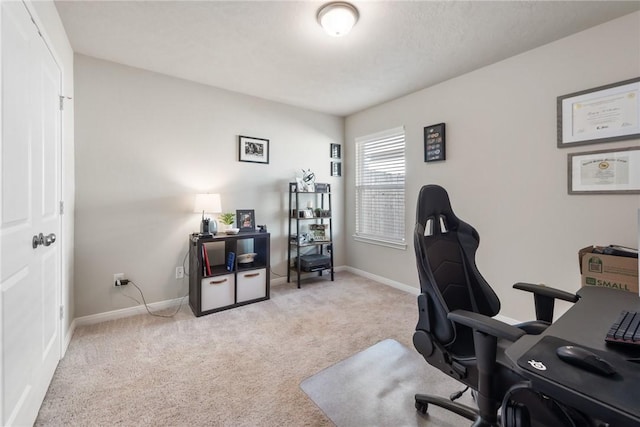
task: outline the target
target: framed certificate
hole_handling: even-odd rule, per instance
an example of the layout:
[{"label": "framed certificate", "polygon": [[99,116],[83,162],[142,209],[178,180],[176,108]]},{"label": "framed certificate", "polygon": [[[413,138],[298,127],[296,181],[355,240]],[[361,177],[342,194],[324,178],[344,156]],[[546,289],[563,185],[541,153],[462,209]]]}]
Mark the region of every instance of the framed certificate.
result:
[{"label": "framed certificate", "polygon": [[573,153],[568,155],[568,194],[640,194],[640,146],[610,150],[603,150],[580,153]]},{"label": "framed certificate", "polygon": [[557,146],[561,148],[580,145],[640,138],[640,77],[616,83],[566,95],[557,98]]}]

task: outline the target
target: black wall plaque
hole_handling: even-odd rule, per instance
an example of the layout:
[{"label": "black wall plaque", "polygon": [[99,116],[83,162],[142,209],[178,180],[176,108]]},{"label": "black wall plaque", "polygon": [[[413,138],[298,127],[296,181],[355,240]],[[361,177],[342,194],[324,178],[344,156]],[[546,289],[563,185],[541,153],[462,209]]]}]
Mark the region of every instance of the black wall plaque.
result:
[{"label": "black wall plaque", "polygon": [[435,124],[424,128],[424,162],[442,161],[446,159],[445,140],[445,123]]}]

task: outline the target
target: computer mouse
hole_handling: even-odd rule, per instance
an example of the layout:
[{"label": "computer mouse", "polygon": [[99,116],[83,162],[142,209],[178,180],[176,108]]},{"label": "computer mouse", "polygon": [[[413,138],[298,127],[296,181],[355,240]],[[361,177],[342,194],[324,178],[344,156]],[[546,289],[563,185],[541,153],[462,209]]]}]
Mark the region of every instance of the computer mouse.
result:
[{"label": "computer mouse", "polygon": [[556,352],[559,358],[566,362],[591,372],[605,376],[609,376],[614,374],[617,372],[613,366],[608,362],[589,350],[576,346],[569,345],[556,348]]}]

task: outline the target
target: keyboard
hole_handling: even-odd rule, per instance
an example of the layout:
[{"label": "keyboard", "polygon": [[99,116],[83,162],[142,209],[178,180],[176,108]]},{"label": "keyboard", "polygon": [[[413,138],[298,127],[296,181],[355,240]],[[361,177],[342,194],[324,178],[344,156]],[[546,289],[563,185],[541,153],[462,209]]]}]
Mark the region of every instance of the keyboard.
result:
[{"label": "keyboard", "polygon": [[607,342],[629,344],[640,346],[640,313],[638,312],[629,311],[623,310],[618,318],[612,325],[605,338],[606,343]]}]

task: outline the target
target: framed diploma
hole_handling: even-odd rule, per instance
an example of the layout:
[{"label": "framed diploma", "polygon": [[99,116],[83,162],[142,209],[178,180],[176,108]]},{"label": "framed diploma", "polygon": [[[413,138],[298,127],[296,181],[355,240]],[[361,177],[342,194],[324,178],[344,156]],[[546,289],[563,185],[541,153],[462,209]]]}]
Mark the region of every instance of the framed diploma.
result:
[{"label": "framed diploma", "polygon": [[581,153],[573,153],[568,155],[568,194],[640,194],[640,146],[610,150],[604,150]]},{"label": "framed diploma", "polygon": [[640,77],[616,83],[557,97],[557,146],[561,148],[580,145],[640,138]]}]

